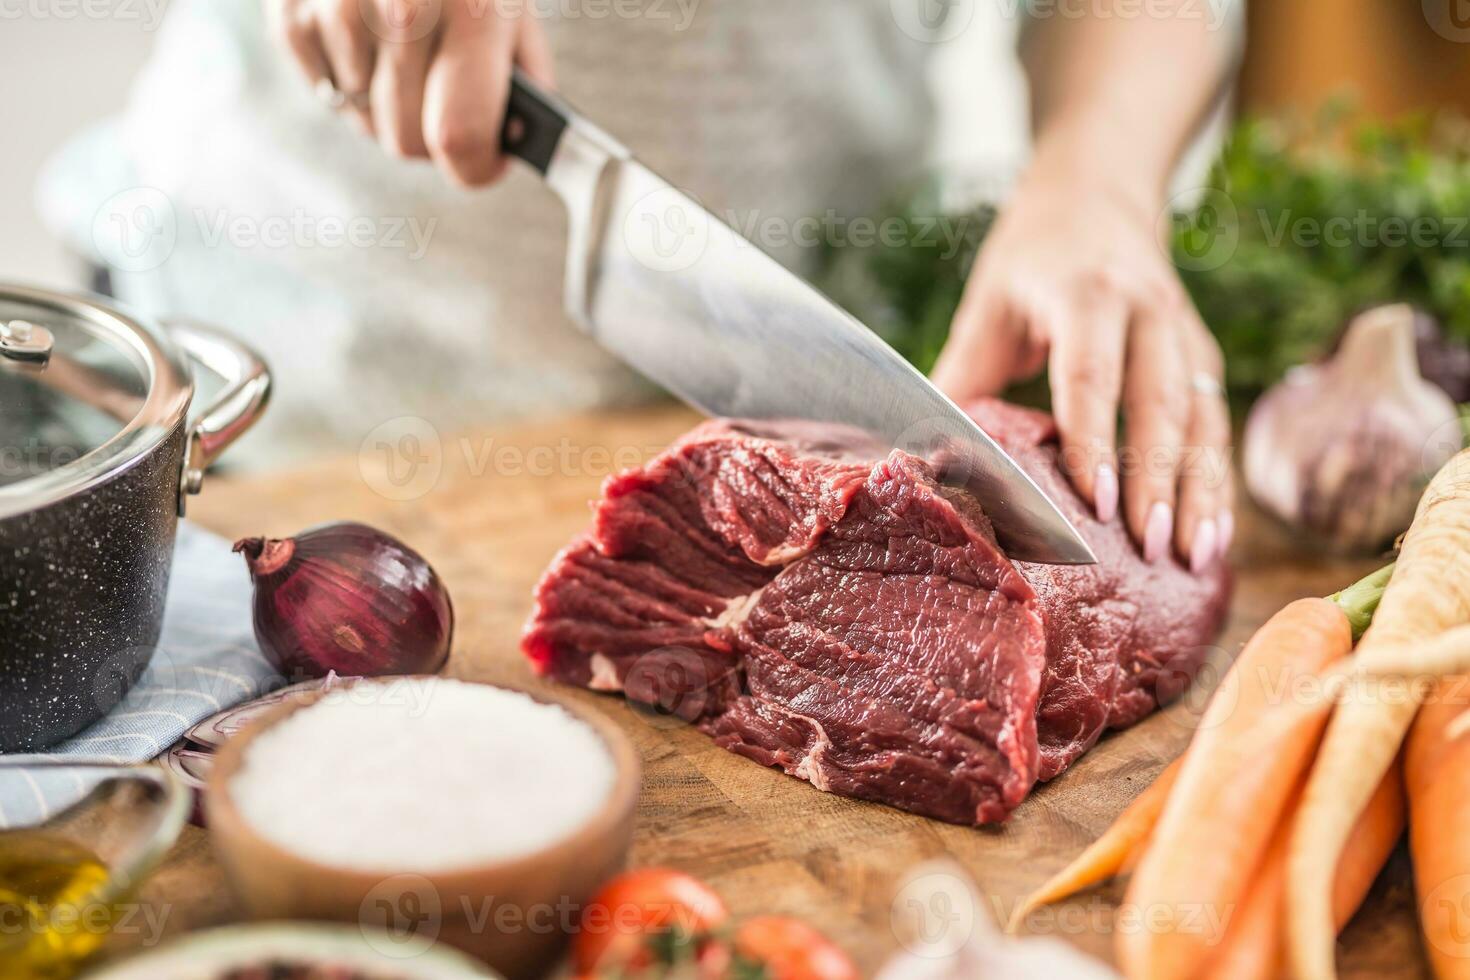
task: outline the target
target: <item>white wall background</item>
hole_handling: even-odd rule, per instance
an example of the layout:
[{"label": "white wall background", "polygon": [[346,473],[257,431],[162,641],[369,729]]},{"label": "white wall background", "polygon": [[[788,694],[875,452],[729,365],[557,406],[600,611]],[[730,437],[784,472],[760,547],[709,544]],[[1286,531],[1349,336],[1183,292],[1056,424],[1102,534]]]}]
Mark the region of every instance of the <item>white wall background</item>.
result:
[{"label": "white wall background", "polygon": [[6,79],[0,101],[0,251],[0,279],[73,286],[77,272],[42,227],[33,205],[33,187],[43,162],[60,143],[86,123],[104,118],[123,106],[129,82],[145,59],[153,36],[152,10],[158,10],[158,0],[131,0],[132,17],[124,17],[125,4],[115,4],[116,15],[94,19],[82,15],[83,3],[0,0],[0,62]]}]

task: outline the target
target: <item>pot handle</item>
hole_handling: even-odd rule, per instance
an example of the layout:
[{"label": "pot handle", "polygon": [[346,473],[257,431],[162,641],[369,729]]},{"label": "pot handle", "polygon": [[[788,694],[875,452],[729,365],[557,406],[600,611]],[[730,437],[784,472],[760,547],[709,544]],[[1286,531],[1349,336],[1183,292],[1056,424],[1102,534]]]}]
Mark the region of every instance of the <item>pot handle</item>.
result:
[{"label": "pot handle", "polygon": [[225,450],[260,418],[269,400],[272,384],[270,372],[263,359],[248,347],[221,331],[189,321],[169,320],[165,324],[170,335],[191,361],[224,378],[225,386],[214,400],[190,426],[180,486],[178,512],[183,516],[188,495],[200,493],[205,472]]}]

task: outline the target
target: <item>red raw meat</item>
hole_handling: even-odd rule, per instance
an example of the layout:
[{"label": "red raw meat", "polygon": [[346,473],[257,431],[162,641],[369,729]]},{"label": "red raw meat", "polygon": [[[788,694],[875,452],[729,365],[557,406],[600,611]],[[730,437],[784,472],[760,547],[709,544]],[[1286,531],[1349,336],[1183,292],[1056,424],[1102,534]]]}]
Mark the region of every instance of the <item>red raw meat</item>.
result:
[{"label": "red raw meat", "polygon": [[541,580],[522,648],[540,673],[571,683],[624,694],[695,723],[728,749],[842,795],[874,800],[961,824],[1002,821],[1037,781],[1058,775],[1107,729],[1130,725],[1182,691],[1197,670],[1224,616],[1230,584],[1222,567],[1195,578],[1173,561],[1145,564],[1120,523],[1098,524],[1061,474],[1052,421],[1045,415],[989,400],[972,406],[971,413],[1057,501],[1100,557],[1096,567],[1045,566],[1009,561],[972,496],[937,484],[927,463],[899,451],[885,455],[836,427],[720,420],[700,425],[648,466],[608,480],[591,529],[560,554]]}]

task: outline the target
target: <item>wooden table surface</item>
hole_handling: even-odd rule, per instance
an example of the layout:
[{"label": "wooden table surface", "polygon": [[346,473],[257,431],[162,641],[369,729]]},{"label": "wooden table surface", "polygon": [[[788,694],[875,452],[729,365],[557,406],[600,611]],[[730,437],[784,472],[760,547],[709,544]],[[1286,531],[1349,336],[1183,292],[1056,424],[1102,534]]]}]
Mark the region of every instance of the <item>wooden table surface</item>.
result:
[{"label": "wooden table surface", "polygon": [[[889,913],[907,871],[930,859],[949,856],[969,871],[1000,914],[1092,840],[1186,743],[1203,698],[1195,695],[1128,731],[1107,737],[1064,776],[1037,789],[1002,828],[960,828],[877,805],[841,799],[717,748],[701,733],[679,723],[633,710],[617,698],[578,692],[575,696],[607,713],[629,732],[644,757],[645,775],[632,862],[673,865],[708,880],[723,894],[737,917],[766,912],[792,913],[817,925],[850,951],[867,975],[898,945]],[[553,554],[583,527],[602,478],[655,452],[695,420],[682,410],[668,408],[570,418],[455,437],[435,433],[413,419],[381,426],[358,453],[263,477],[212,477],[190,507],[193,520],[226,536],[286,535],[323,520],[358,519],[395,533],[423,552],[449,584],[457,611],[457,636],[448,674],[474,680],[537,684],[516,648],[532,586]],[[1374,567],[1375,562],[1326,562],[1298,552],[1278,529],[1245,512],[1232,560],[1237,572],[1236,593],[1220,650],[1233,652],[1266,617],[1292,598],[1334,591]],[[1427,972],[1415,929],[1408,863],[1401,849],[1342,939],[1344,976],[1421,976]],[[169,933],[232,921],[236,913],[203,831],[190,827],[144,897],[168,905]],[[1096,955],[1110,959],[1114,887],[1106,886],[1037,924]]]}]

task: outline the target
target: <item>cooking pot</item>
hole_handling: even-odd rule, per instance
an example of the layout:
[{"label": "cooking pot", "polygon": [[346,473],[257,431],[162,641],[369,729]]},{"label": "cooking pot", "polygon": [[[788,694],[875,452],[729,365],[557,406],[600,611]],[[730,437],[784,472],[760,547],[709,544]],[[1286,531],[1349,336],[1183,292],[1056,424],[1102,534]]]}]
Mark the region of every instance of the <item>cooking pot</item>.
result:
[{"label": "cooking pot", "polygon": [[[269,395],[270,375],[258,355],[221,333],[197,325],[172,322],[163,327],[99,299],[0,283],[0,752],[38,750],[55,744],[99,718],[117,703],[146,668],[159,638],[177,523],[189,495],[198,492],[208,466],[261,415]],[[191,416],[198,367],[224,379],[224,386],[207,407]]]}]

